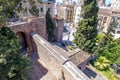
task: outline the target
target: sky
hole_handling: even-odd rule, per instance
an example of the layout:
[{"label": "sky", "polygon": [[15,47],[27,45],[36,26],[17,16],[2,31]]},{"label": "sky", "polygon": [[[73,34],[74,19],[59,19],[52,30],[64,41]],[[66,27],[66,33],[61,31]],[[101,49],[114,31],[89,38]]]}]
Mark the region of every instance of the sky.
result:
[{"label": "sky", "polygon": [[112,0],[106,0],[106,5],[108,5],[111,1]]},{"label": "sky", "polygon": [[[112,0],[106,0],[106,4],[108,5],[111,1]],[[56,0],[56,2],[62,2],[62,0]],[[77,1],[79,0],[75,0],[73,1]]]},{"label": "sky", "polygon": [[62,0],[56,0],[56,2],[62,2]]},{"label": "sky", "polygon": [[[62,2],[62,0],[56,0],[56,2]],[[75,1],[79,1],[77,0],[72,0]]]}]

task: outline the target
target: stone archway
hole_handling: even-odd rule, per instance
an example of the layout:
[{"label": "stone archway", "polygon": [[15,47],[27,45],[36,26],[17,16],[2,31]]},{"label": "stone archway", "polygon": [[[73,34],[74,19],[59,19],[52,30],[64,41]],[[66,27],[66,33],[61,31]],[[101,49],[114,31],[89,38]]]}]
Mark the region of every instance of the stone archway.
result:
[{"label": "stone archway", "polygon": [[15,34],[17,34],[19,41],[19,42],[21,46],[22,47],[21,52],[26,52],[28,47],[25,35],[26,34],[22,32],[18,32]]}]

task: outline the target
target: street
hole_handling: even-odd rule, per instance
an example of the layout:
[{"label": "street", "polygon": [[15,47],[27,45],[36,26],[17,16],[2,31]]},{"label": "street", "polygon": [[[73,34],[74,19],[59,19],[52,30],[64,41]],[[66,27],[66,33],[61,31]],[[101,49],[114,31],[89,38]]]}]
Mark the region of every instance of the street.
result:
[{"label": "street", "polygon": [[77,28],[74,28],[71,26],[66,25],[64,28],[65,30],[63,33],[63,41],[69,40],[67,41],[73,41],[74,40],[74,36],[76,29]]}]

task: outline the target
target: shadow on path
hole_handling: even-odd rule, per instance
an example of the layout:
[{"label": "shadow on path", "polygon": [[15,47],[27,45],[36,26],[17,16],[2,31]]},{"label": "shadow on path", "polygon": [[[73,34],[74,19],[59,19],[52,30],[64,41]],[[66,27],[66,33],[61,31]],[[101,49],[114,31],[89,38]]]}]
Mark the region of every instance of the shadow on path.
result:
[{"label": "shadow on path", "polygon": [[[47,74],[48,70],[39,63],[38,64],[38,60],[39,58],[38,53],[32,53],[29,57],[32,63],[33,69],[32,71],[28,71],[31,73],[29,73],[32,79],[33,80],[41,80],[43,77],[44,76]],[[44,78],[44,80],[45,80],[45,79]]]}]

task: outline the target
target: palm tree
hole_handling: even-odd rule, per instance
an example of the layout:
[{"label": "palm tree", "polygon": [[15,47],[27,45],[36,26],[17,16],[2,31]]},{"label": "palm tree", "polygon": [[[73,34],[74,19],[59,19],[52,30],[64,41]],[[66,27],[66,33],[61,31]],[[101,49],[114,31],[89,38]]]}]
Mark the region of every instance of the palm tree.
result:
[{"label": "palm tree", "polygon": [[101,55],[95,63],[95,67],[100,70],[108,69],[110,65],[110,61],[108,60],[106,60],[108,59],[102,56]]}]

